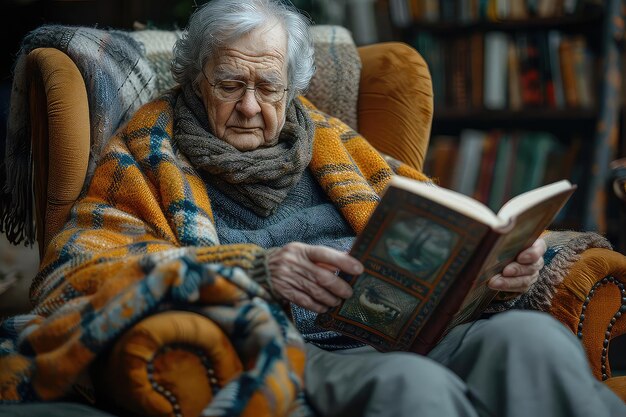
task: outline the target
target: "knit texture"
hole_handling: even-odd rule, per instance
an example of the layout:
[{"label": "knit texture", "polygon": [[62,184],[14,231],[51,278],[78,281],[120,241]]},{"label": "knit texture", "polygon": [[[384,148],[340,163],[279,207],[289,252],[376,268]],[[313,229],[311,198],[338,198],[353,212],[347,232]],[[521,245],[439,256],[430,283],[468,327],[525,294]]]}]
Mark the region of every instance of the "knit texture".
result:
[{"label": "knit texture", "polygon": [[310,161],[314,127],[306,111],[298,101],[293,101],[286,112],[286,120],[275,145],[242,152],[230,144],[216,137],[210,130],[207,114],[203,103],[193,90],[192,85],[185,85],[175,107],[175,119],[174,123],[176,143],[191,162],[194,167],[210,174],[205,178],[219,189],[236,201],[261,216],[268,216],[274,212],[300,178]]},{"label": "knit texture", "polygon": [[[352,229],[326,196],[309,171],[303,173],[301,180],[289,193],[276,212],[267,217],[260,216],[240,205],[207,183],[207,188],[212,204],[215,223],[219,239],[222,244],[231,243],[254,243],[264,248],[278,248],[295,241],[315,245],[321,245],[348,252],[352,246],[355,236]],[[351,338],[323,328],[315,324],[317,313],[292,304],[288,307],[295,325],[306,341],[327,350],[345,349],[364,345]],[[268,271],[265,266],[249,274],[268,290],[272,292]]]},{"label": "knit texture", "polygon": [[331,114],[344,122],[352,128],[358,131],[357,106],[361,69],[361,60],[350,33],[347,29],[337,26],[316,25],[311,28],[311,34],[314,40],[316,72],[311,80],[309,88],[306,94],[307,99],[314,103],[316,107],[327,114]]},{"label": "knit texture", "polygon": [[545,240],[547,247],[544,257],[544,267],[540,270],[538,279],[526,292],[520,295],[514,294],[501,301],[493,302],[486,311],[488,314],[500,312],[511,309],[526,309],[544,311],[549,311],[552,305],[552,300],[556,292],[557,286],[563,282],[569,273],[571,268],[580,258],[582,253],[591,248],[598,248],[611,249],[611,245],[605,237],[593,232],[561,231],[545,231],[541,237]]},{"label": "knit texture", "polygon": [[546,311],[550,309],[552,299],[558,285],[562,283],[573,265],[579,260],[582,253],[591,248],[597,248],[612,249],[610,244],[606,238],[593,232],[559,231],[548,231],[542,236],[546,243],[548,248],[544,256],[544,266],[541,271],[537,283],[516,300],[514,307],[519,308]]},{"label": "knit texture", "polygon": [[[205,184],[188,160],[172,142],[173,114],[176,92],[172,91],[140,109],[124,128],[108,142],[85,196],[74,206],[69,223],[51,242],[46,250],[41,269],[30,291],[35,308],[30,315],[5,320],[0,333],[0,401],[5,402],[61,398],[100,353],[136,322],[156,311],[194,306],[218,325],[231,340],[247,369],[219,391],[204,413],[245,414],[248,406],[260,407],[257,415],[285,415],[302,389],[302,374],[305,360],[302,338],[278,308],[272,308],[267,292],[244,272],[252,269],[264,249],[254,244],[220,244],[213,220],[212,207]],[[316,126],[310,169],[323,191],[342,214],[356,234],[361,231],[393,174],[392,169],[363,138],[340,121],[311,108],[310,115]],[[428,179],[418,172],[403,166],[402,171],[422,181]]]}]

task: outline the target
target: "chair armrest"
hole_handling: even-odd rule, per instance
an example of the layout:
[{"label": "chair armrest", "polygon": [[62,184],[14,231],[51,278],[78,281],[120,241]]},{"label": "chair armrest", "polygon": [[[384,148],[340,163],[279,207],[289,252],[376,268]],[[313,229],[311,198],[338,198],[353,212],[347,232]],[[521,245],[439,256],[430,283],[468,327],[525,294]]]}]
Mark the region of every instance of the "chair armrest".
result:
[{"label": "chair armrest", "polygon": [[360,133],[378,150],[395,158],[421,171],[430,136],[433,113],[433,98],[431,77],[426,62],[416,50],[405,44],[397,42],[385,42],[358,48],[362,66],[357,109]]},{"label": "chair armrest", "polygon": [[26,66],[29,94],[29,111],[33,157],[35,210],[38,243],[40,256],[49,241],[67,221],[71,207],[81,192],[87,170],[90,145],[89,107],[85,85],[82,76],[73,61],[62,51],[52,48],[36,48],[28,54]]},{"label": "chair armrest", "polygon": [[550,313],[573,331],[581,339],[588,356],[594,376],[602,381],[611,377],[611,372],[608,355],[609,344],[611,339],[626,333],[626,256],[612,250],[600,248],[591,248],[582,253],[579,260],[573,264],[563,282],[557,286]]},{"label": "chair armrest", "polygon": [[93,372],[97,400],[113,408],[131,411],[143,416],[169,416],[173,417],[198,415],[211,401],[217,390],[243,371],[242,363],[227,337],[213,321],[196,313],[180,311],[169,311],[147,317],[128,330],[115,344],[110,354],[96,366]]}]

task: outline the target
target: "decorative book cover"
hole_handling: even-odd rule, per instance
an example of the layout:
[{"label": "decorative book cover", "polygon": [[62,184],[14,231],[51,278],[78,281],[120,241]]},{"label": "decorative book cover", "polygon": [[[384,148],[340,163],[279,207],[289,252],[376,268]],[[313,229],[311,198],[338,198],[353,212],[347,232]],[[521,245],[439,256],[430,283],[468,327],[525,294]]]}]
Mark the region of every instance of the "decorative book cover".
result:
[{"label": "decorative book cover", "polygon": [[[410,191],[412,180],[394,178],[363,232],[356,239],[351,254],[363,263],[365,270],[362,274],[341,276],[353,286],[353,295],[338,306],[317,317],[317,324],[342,333],[371,345],[381,351],[411,351],[425,354],[432,348],[453,320],[470,319],[484,304],[486,286],[481,285],[492,276],[487,274],[487,263],[504,264],[533,242],[549,223],[573,191],[572,186],[519,212],[515,216],[501,219],[485,206],[466,196],[431,185],[419,184],[420,194]],[[525,219],[523,226],[515,227],[515,218],[518,214]],[[481,205],[485,211],[478,217],[471,213]],[[447,205],[442,201],[456,197],[457,201]],[[498,293],[491,291],[486,297],[490,300]],[[446,195],[431,199],[429,193]],[[481,302],[471,295],[481,293]],[[473,288],[483,288],[472,293]]]}]

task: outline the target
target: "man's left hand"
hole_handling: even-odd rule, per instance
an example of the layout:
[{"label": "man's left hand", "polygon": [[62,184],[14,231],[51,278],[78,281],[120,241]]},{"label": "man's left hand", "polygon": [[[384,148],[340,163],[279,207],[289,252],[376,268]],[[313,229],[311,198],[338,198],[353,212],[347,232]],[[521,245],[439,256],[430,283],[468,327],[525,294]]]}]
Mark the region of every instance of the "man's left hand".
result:
[{"label": "man's left hand", "polygon": [[501,274],[497,274],[489,280],[488,286],[495,290],[524,293],[538,280],[540,270],[544,265],[543,256],[547,249],[547,245],[543,239],[539,238],[531,246],[520,253],[514,261],[505,266]]}]

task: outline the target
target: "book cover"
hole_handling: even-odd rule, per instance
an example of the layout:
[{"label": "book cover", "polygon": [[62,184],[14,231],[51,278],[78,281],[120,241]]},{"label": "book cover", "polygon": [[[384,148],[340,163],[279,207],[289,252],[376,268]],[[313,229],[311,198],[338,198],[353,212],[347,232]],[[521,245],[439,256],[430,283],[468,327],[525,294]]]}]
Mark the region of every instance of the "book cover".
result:
[{"label": "book cover", "polygon": [[522,250],[530,245],[548,225],[575,188],[567,181],[561,181],[532,191],[510,201],[496,214],[484,205],[459,193],[401,177],[394,177],[364,230],[356,239],[351,254],[363,263],[365,270],[362,274],[341,276],[353,287],[353,295],[338,306],[317,317],[317,324],[370,344],[380,351],[409,351],[425,354],[433,347],[451,323],[458,323],[475,317],[483,303],[498,294],[493,290],[486,291],[485,282]]}]

